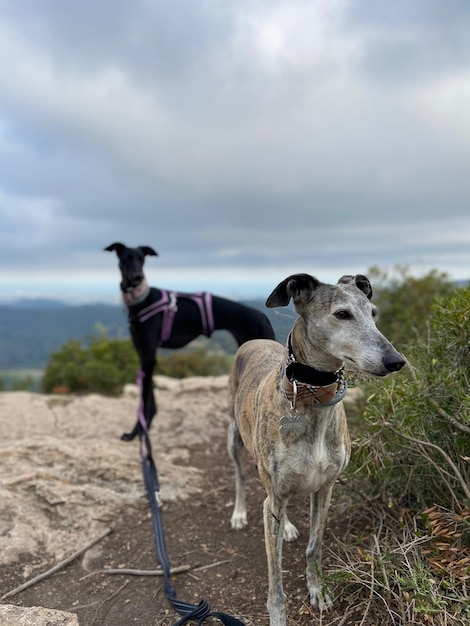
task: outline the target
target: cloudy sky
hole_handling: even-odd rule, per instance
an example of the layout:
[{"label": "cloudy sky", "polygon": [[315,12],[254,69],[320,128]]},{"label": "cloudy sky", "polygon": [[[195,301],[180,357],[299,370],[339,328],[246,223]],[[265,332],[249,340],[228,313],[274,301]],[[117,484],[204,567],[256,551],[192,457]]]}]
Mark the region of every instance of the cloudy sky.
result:
[{"label": "cloudy sky", "polygon": [[157,0],[0,0],[0,299],[38,295],[119,300],[116,256],[102,251],[110,242],[153,246],[161,256],[147,259],[146,270],[151,284],[186,290],[206,289],[231,297],[267,296],[277,283],[292,272],[307,272],[329,282],[344,274],[405,265],[418,275],[435,268],[457,279],[470,276],[470,2],[464,0]]}]

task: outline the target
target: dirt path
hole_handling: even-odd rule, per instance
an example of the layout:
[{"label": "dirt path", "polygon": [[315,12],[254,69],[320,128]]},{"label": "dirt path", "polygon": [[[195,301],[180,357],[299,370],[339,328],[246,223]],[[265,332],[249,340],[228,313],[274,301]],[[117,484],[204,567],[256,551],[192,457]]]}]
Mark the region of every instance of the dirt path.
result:
[{"label": "dirt path", "polygon": [[[105,568],[157,569],[153,533],[147,500],[143,490],[138,443],[122,443],[118,437],[133,424],[137,403],[136,387],[128,386],[122,397],[116,399],[93,395],[78,397],[46,396],[17,392],[0,394],[0,549],[2,568],[0,596],[59,562],[108,528],[112,533],[55,575],[2,602],[26,606],[41,606],[75,612],[81,626],[127,626],[131,624],[171,626],[179,618],[165,598],[161,578],[103,574]],[[163,519],[168,552],[172,567],[187,566],[191,569],[172,578],[179,599],[196,603],[205,597],[215,610],[227,612],[242,619],[247,626],[264,626],[269,622],[265,608],[267,581],[261,512],[264,494],[251,463],[248,484],[249,527],[245,532],[232,532],[229,522],[233,500],[233,471],[225,447],[227,422],[226,377],[195,378],[176,381],[159,377],[157,394],[160,410],[151,434],[162,487]],[[286,545],[283,563],[290,625],[326,624],[326,618],[310,612],[304,579],[304,553],[307,539],[308,503],[293,501],[290,514],[302,532],[298,542]],[[328,623],[340,623],[345,607],[338,607],[328,615]],[[335,526],[335,505],[332,510],[330,528]],[[331,543],[331,529],[325,539]]]}]

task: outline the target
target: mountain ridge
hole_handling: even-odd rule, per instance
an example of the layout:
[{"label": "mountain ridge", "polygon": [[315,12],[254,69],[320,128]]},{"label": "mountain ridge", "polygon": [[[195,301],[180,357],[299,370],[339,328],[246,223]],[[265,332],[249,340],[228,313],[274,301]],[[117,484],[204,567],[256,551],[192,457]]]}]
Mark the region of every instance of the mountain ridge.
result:
[{"label": "mountain ridge", "polygon": [[[109,338],[129,338],[127,315],[123,306],[103,303],[70,304],[64,301],[43,299],[23,300],[0,304],[0,369],[44,368],[51,354],[56,351],[68,340],[84,340],[104,328]],[[296,316],[295,312],[287,310],[281,314],[273,309],[267,309],[264,304],[264,299],[239,301],[243,304],[263,311],[268,317],[273,325],[278,340],[284,343],[288,332]],[[236,351],[235,341],[227,331],[215,331],[212,338],[208,341],[213,342],[216,347],[230,354]]]}]

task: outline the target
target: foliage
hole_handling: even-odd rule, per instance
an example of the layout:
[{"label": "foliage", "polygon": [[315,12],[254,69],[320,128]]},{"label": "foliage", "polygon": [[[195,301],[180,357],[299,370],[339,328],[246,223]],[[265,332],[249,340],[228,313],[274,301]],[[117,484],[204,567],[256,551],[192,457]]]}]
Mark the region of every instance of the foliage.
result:
[{"label": "foliage", "polygon": [[373,301],[377,306],[379,312],[378,323],[380,330],[398,346],[402,347],[418,339],[425,340],[427,336],[427,325],[430,317],[432,304],[437,298],[446,296],[453,292],[456,288],[446,274],[433,270],[424,276],[419,278],[411,276],[407,267],[396,266],[392,272],[383,271],[376,267],[371,268],[368,272],[373,288]]},{"label": "foliage", "polygon": [[0,391],[25,391],[38,392],[40,385],[40,380],[42,376],[42,370],[29,369],[18,369],[6,369],[0,371]]},{"label": "foliage", "polygon": [[[98,328],[96,334],[89,336],[85,341],[69,340],[58,350],[52,354],[45,370],[41,385],[42,391],[46,393],[57,392],[66,393],[73,392],[77,393],[92,392],[104,393],[113,395],[121,393],[123,385],[135,381],[139,365],[136,352],[129,339],[110,339],[104,328]],[[186,351],[173,351],[159,354],[156,373],[178,378],[194,375],[216,375],[228,373],[229,365],[229,358],[219,351],[213,352],[201,346],[194,350]]]},{"label": "foliage", "polygon": [[121,392],[124,384],[135,380],[138,364],[137,355],[129,340],[119,339],[109,339],[103,330],[96,335],[91,335],[85,341],[69,340],[58,350],[52,354],[46,367],[42,382],[42,391],[46,393],[57,392],[95,392],[111,394],[117,394]]},{"label": "foliage", "polygon": [[16,376],[10,377],[6,380],[0,378],[0,390],[5,391],[33,391],[37,389],[37,384],[33,377],[28,375],[29,376]]},{"label": "foliage", "polygon": [[22,377],[17,377],[13,378],[10,384],[10,390],[17,391],[28,391],[35,388],[35,382],[32,376],[26,376]]},{"label": "foliage", "polygon": [[409,366],[406,370],[366,386],[367,399],[362,432],[357,434],[348,474],[349,493],[360,494],[362,501],[355,501],[355,528],[348,539],[340,543],[337,566],[331,575],[331,585],[341,581],[341,593],[349,605],[353,604],[374,619],[392,624],[467,625],[470,621],[468,590],[470,574],[470,287],[455,290],[432,305],[426,342],[419,337],[409,348]]},{"label": "foliage", "polygon": [[182,352],[178,351],[158,356],[158,361],[156,371],[159,374],[169,376],[175,378],[183,378],[189,376],[203,376],[227,374],[229,370],[230,360],[224,353],[207,351],[203,346],[194,350]]},{"label": "foliage", "polygon": [[428,341],[415,341],[408,354],[410,366],[405,370],[380,382],[381,391],[376,393],[376,383],[370,385],[369,391],[372,395],[367,403],[364,417],[368,422],[366,439],[361,443],[358,456],[368,469],[371,483],[381,492],[388,492],[403,505],[425,508],[436,502],[451,509],[463,506],[463,502],[470,500],[470,396],[469,392],[470,372],[470,288],[461,288],[445,299],[439,299],[432,308]]},{"label": "foliage", "polygon": [[[446,513],[434,508],[429,511],[433,523],[426,529],[420,516],[396,516],[387,507],[383,507],[375,500],[354,510],[354,524],[334,547],[329,556],[330,567],[326,577],[327,585],[335,594],[335,605],[344,606],[344,624],[387,624],[393,626],[404,626],[415,624],[434,626],[467,626],[470,622],[470,606],[467,589],[470,573],[469,568],[470,556],[468,547],[458,546],[454,536],[448,550],[453,567],[447,569],[450,564],[437,546],[443,545],[439,530]],[[459,522],[469,526],[470,522],[470,510],[459,517]],[[336,626],[337,622],[325,621],[325,626]]]}]

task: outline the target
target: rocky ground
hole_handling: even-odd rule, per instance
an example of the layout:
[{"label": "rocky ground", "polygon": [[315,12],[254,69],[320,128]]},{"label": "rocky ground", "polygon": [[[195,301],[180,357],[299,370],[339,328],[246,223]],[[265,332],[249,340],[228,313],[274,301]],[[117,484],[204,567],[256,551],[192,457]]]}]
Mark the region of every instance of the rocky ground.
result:
[{"label": "rocky ground", "polygon": [[[0,623],[10,626],[14,624],[102,626],[158,625],[169,626],[179,619],[165,597],[160,576],[136,576],[122,570],[157,570],[151,517],[143,485],[138,442],[122,443],[119,435],[133,426],[137,404],[137,389],[130,384],[121,397],[85,396],[49,396],[19,392],[0,393],[0,557],[2,574],[0,584]],[[248,626],[267,626],[266,606],[267,580],[262,523],[262,502],[265,497],[253,464],[249,462],[248,497],[250,527],[245,531],[232,532],[229,521],[233,504],[233,470],[225,448],[227,423],[227,380],[224,376],[175,380],[157,377],[159,412],[150,432],[162,488],[163,520],[167,549],[172,567],[185,570],[172,578],[179,599],[197,604],[204,597],[215,610],[235,615]],[[308,502],[296,500],[288,513],[301,532],[298,542],[286,544],[283,564],[290,626],[313,624],[355,624],[361,621],[348,607],[349,620],[344,621],[345,607],[338,606],[326,617],[310,610],[304,579],[304,552],[307,540]],[[341,534],[344,516],[339,499],[333,504],[326,539],[326,568],[328,568],[328,549]],[[101,536],[101,540],[55,573],[20,592],[11,594],[17,587],[48,570]],[[43,607],[42,618],[37,612],[27,620],[25,607]],[[108,569],[121,570],[116,574],[105,573]],[[65,611],[52,618],[53,610]]]}]

